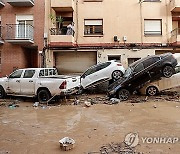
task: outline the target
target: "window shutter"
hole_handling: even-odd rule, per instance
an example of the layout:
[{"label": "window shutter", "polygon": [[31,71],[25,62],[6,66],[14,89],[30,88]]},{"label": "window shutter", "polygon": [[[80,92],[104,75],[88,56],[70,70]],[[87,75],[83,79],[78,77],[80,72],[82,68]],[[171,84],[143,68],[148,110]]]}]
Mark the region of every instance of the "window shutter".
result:
[{"label": "window shutter", "polygon": [[145,20],[145,34],[161,34],[161,20]]},{"label": "window shutter", "polygon": [[102,25],[102,20],[85,20],[85,25],[90,25],[88,26],[93,25]]}]

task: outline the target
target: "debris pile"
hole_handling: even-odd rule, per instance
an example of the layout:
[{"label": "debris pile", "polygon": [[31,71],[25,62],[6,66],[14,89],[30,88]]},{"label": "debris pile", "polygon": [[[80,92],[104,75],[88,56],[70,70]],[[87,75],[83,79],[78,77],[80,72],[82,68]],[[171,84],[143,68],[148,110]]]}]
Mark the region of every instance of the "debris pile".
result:
[{"label": "debris pile", "polygon": [[61,149],[65,151],[72,150],[70,149],[74,148],[75,141],[71,138],[67,137],[62,138],[60,141],[59,139],[60,147]]},{"label": "debris pile", "polygon": [[113,143],[112,141],[112,143],[105,145],[103,145],[100,149],[100,154],[134,154],[136,153],[135,148],[133,148],[125,144],[124,142],[120,143]]}]

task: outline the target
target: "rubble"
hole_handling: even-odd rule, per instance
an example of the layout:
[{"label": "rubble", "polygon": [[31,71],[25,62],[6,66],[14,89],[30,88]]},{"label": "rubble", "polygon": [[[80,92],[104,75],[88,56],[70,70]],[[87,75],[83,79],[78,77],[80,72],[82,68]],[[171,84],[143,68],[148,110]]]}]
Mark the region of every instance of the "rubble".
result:
[{"label": "rubble", "polygon": [[116,104],[120,103],[120,99],[115,98],[111,98],[110,101],[113,103],[111,104]]},{"label": "rubble", "polygon": [[134,148],[131,147],[125,144],[124,142],[120,143],[113,143],[112,141],[112,143],[105,145],[100,148],[100,154],[113,154],[111,153],[116,154],[134,154],[136,153]]},{"label": "rubble", "polygon": [[38,107],[39,106],[39,102],[35,102],[33,105],[33,107]]},{"label": "rubble", "polygon": [[84,102],[84,103],[86,107],[90,107],[91,106],[91,102],[87,101]]},{"label": "rubble", "polygon": [[60,141],[59,139],[60,147],[61,149],[65,151],[72,150],[70,149],[74,148],[75,141],[71,138],[67,137],[62,138]]}]

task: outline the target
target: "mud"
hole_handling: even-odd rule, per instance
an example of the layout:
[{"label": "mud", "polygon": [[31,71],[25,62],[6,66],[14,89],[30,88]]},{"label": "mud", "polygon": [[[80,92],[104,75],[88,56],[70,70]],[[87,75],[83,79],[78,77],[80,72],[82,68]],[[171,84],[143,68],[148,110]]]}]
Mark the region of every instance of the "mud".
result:
[{"label": "mud", "polygon": [[[14,99],[8,100],[0,100],[0,154],[8,153],[17,154],[72,154],[77,154],[100,153],[100,149],[105,145],[112,143],[123,143],[125,136],[129,133],[138,133],[139,137],[139,143],[135,148],[135,152],[158,154],[180,154],[180,141],[176,143],[143,143],[141,137],[180,137],[180,105],[179,98],[168,100],[163,98],[175,97],[172,95],[168,96],[167,93],[163,96],[150,97],[146,98],[146,96],[134,96],[128,101],[113,105],[106,104],[107,100],[104,94],[98,95],[92,94],[94,95],[88,95],[78,96],[79,101],[79,105],[72,105],[74,101],[74,98],[68,99],[62,102],[55,103],[48,106],[45,104],[37,107],[33,107],[33,100],[27,101],[15,101]],[[61,151],[59,144],[59,140],[66,136],[74,139],[76,143],[74,148],[69,151]],[[89,99],[91,99],[95,102],[88,109],[82,102]],[[139,102],[132,103],[134,99],[139,99]],[[10,107],[13,104],[18,104],[18,106]]]}]

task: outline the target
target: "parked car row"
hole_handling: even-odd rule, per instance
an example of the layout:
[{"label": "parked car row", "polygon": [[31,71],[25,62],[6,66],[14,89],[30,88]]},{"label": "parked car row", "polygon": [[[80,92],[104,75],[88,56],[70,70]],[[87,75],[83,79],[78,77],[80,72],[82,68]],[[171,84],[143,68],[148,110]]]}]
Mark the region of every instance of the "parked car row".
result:
[{"label": "parked car row", "polygon": [[[80,94],[83,90],[102,83],[106,81],[114,82],[108,86],[108,97],[116,97],[122,100],[127,100],[134,91],[138,91],[143,94],[154,95],[160,91],[164,89],[170,88],[180,83],[179,79],[180,75],[179,71],[180,67],[176,67],[177,63],[177,59],[170,53],[165,53],[167,54],[155,55],[146,57],[139,60],[133,63],[125,70],[121,63],[117,62],[113,60],[98,64],[93,66],[88,69],[80,76],[76,76],[58,75],[56,68],[34,68],[20,69],[15,71],[8,76],[0,79],[0,98],[3,98],[7,95],[21,96],[32,97],[37,97],[39,102],[47,102],[56,95],[66,95],[73,94],[78,91]],[[171,75],[173,77],[170,79]]]}]

